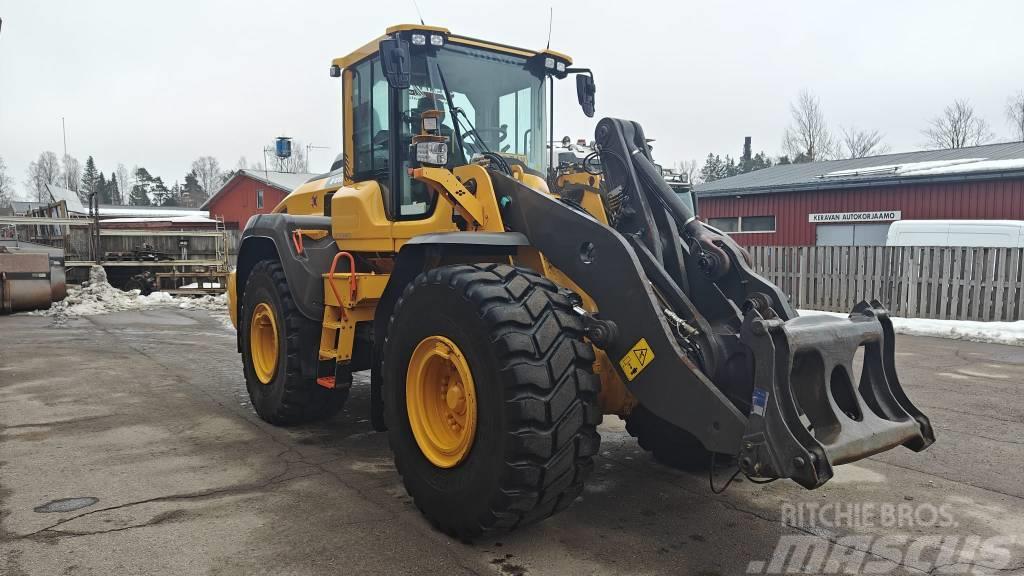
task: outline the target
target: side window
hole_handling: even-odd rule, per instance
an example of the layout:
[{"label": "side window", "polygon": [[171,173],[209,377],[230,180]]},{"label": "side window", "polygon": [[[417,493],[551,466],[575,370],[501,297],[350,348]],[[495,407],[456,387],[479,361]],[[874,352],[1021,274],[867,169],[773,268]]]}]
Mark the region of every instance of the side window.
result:
[{"label": "side window", "polygon": [[353,141],[354,145],[354,174],[368,175],[387,170],[388,152],[387,148],[388,136],[388,86],[382,73],[379,58],[374,57],[352,68]]},{"label": "side window", "polygon": [[264,207],[264,190],[259,188],[256,192],[256,208],[261,209]]},{"label": "side window", "polygon": [[504,128],[505,137],[499,144],[501,152],[514,155],[524,162],[527,162],[528,148],[528,143],[531,133],[531,110],[532,95],[531,88],[527,87],[517,91],[506,94],[499,97],[499,128]]},{"label": "side window", "polygon": [[739,221],[738,217],[719,217],[717,218],[711,218],[708,220],[708,224],[724,232],[739,232]]}]

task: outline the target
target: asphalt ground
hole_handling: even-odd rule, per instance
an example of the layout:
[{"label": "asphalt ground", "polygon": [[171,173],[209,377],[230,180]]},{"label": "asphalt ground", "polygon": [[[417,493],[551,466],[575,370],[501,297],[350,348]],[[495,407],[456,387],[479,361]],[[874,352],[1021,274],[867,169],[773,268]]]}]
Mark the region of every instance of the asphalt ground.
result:
[{"label": "asphalt ground", "polygon": [[233,333],[205,311],[159,309],[74,319],[58,328],[50,318],[21,315],[0,318],[0,574],[278,574],[475,574],[482,575],[651,574],[726,575],[758,573],[1024,574],[1024,348],[906,336],[897,339],[898,369],[907,392],[932,419],[939,441],[921,454],[901,448],[839,469],[836,479],[812,492],[785,480],[762,486],[740,479],[719,497],[710,493],[707,474],[681,472],[661,466],[640,450],[617,417],[605,417],[596,469],[580,499],[565,512],[536,526],[466,544],[434,531],[413,506],[394,469],[385,435],[370,430],[367,377],[359,374],[344,412],[329,422],[294,428],[274,428],[258,419],[248,403]]}]

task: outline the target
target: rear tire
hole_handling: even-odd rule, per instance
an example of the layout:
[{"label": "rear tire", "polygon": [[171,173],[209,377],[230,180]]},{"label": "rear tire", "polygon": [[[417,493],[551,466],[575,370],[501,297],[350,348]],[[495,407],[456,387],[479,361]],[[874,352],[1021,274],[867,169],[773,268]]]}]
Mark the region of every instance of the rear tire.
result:
[{"label": "rear tire", "polygon": [[[292,425],[330,417],[341,409],[348,395],[348,387],[339,381],[333,390],[317,385],[315,376],[303,376],[300,356],[305,352],[315,354],[308,342],[302,343],[302,335],[319,334],[319,326],[299,312],[291,295],[282,266],[278,261],[265,260],[257,263],[250,271],[243,295],[242,310],[239,326],[246,384],[254,409],[263,420],[276,425]],[[276,333],[276,368],[263,369],[264,382],[254,361],[254,353],[264,359],[275,354],[272,346],[260,351],[259,346],[253,347],[253,324],[254,313],[268,326],[273,325]]]},{"label": "rear tire", "polygon": [[659,417],[642,405],[637,405],[629,416],[625,417],[627,433],[637,438],[639,446],[652,454],[655,460],[669,467],[693,472],[706,470],[710,464],[711,452],[707,450],[695,436]]},{"label": "rear tire", "polygon": [[[601,441],[595,429],[602,417],[596,401],[600,383],[592,372],[593,349],[583,341],[583,328],[569,301],[551,282],[532,272],[505,265],[483,264],[440,267],[421,274],[409,285],[395,307],[384,346],[383,398],[390,442],[397,468],[408,492],[428,520],[442,532],[467,540],[486,532],[511,529],[543,519],[570,505],[581,490]],[[410,422],[407,386],[417,386],[415,378],[407,379],[413,354],[421,343],[442,340],[453,343],[470,370],[475,391],[475,434],[466,454],[455,465],[436,466],[421,449]]]}]

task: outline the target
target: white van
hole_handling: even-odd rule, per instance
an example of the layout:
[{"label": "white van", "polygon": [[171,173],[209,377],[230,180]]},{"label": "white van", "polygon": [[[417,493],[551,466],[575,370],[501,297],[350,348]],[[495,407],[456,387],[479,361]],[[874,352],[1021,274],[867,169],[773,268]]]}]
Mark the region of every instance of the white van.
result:
[{"label": "white van", "polygon": [[903,220],[894,222],[889,228],[886,240],[886,246],[949,246],[972,247],[1024,247],[1024,221],[1014,220]]}]

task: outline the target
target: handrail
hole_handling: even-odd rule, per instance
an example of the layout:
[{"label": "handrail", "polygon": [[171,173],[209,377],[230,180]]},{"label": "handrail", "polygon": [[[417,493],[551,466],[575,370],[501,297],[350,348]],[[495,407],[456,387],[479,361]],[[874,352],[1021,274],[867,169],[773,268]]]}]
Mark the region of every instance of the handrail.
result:
[{"label": "handrail", "polygon": [[350,276],[349,280],[350,296],[350,300],[354,300],[356,295],[357,288],[356,279],[355,263],[354,258],[349,252],[341,251],[334,256],[328,276],[328,283],[339,305],[339,308],[342,312],[343,317],[347,320],[347,315],[342,304],[342,300],[334,284],[337,262],[343,256],[348,258],[350,265]]}]

